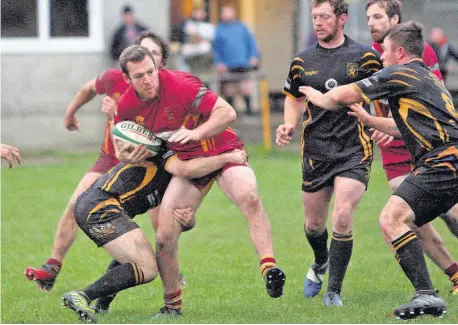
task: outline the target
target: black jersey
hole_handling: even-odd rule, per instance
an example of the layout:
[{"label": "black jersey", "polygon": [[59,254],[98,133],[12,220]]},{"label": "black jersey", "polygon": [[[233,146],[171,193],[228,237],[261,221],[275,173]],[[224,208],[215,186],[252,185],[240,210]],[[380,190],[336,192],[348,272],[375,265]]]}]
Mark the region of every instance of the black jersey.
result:
[{"label": "black jersey", "polygon": [[394,119],[405,142],[407,147],[413,158],[414,163],[423,162],[427,159],[442,159],[448,153],[458,159],[458,113],[454,107],[451,96],[441,81],[429,70],[421,59],[415,59],[406,64],[389,66],[373,76],[355,83],[356,87],[362,94],[366,102],[381,98],[387,98]]},{"label": "black jersey", "polygon": [[95,182],[88,191],[91,189],[99,189],[117,199],[126,212],[132,217],[136,215],[144,213],[150,209],[159,205],[170,181],[172,177],[165,169],[165,164],[171,159],[176,157],[173,151],[167,151],[148,161],[137,163],[119,163]]},{"label": "black jersey", "polygon": [[[325,93],[334,87],[351,83],[368,77],[381,69],[382,65],[379,59],[379,55],[371,48],[356,42],[345,36],[345,42],[337,48],[327,49],[320,46],[318,42],[296,55],[291,64],[290,69],[283,93],[294,98],[300,98],[304,96],[298,89],[302,85],[310,86]],[[310,102],[306,101],[303,126],[303,154],[311,159],[324,160],[347,159],[355,155],[361,155],[363,160],[372,158],[372,144],[366,128],[355,118],[347,114],[349,109],[333,112],[325,110],[315,106]]]}]

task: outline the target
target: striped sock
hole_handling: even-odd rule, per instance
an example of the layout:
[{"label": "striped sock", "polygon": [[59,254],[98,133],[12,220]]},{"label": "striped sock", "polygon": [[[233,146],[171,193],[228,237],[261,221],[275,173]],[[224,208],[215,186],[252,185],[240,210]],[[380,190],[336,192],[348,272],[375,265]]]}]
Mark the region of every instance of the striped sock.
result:
[{"label": "striped sock", "polygon": [[172,309],[179,310],[183,309],[182,308],[182,292],[180,288],[177,292],[169,294],[165,294],[164,297],[165,307]]},{"label": "striped sock", "polygon": [[345,275],[351,258],[353,246],[353,238],[352,234],[341,234],[333,232],[333,236],[331,242],[329,252],[329,271],[328,292],[334,292],[340,295]]},{"label": "striped sock", "polygon": [[264,277],[268,270],[272,268],[276,267],[276,260],[274,257],[270,256],[262,256],[260,262],[260,268],[262,276]]},{"label": "striped sock", "polygon": [[395,256],[401,267],[404,272],[418,293],[418,291],[434,292],[434,290],[428,271],[423,252],[419,241],[416,235],[412,231],[408,231],[392,242],[392,244],[396,252]]},{"label": "striped sock", "polygon": [[445,274],[449,276],[449,280],[455,285],[458,285],[458,263],[454,263],[454,264],[445,270]]}]

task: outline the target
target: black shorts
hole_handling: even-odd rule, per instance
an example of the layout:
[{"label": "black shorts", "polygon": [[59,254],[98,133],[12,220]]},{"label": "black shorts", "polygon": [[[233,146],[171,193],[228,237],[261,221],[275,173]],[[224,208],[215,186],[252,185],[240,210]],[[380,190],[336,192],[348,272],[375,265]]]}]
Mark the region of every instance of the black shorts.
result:
[{"label": "black shorts", "polygon": [[316,192],[326,187],[333,187],[334,179],[336,176],[348,178],[356,180],[362,183],[367,187],[370,176],[372,158],[363,160],[361,156],[358,155],[348,159],[327,161],[315,160],[303,156],[302,167],[302,191],[307,192]]},{"label": "black shorts", "polygon": [[75,209],[75,216],[77,224],[94,243],[101,247],[113,240],[130,231],[139,227],[126,212],[122,207],[117,199],[98,188],[92,187],[79,196],[76,202]]},{"label": "black shorts", "polygon": [[422,164],[414,168],[411,173],[400,185],[393,194],[400,197],[406,201],[415,214],[415,225],[419,227],[433,220],[441,214],[446,212],[451,209],[454,205],[458,203],[458,176],[457,172],[445,166],[439,166],[433,167],[427,164]]}]

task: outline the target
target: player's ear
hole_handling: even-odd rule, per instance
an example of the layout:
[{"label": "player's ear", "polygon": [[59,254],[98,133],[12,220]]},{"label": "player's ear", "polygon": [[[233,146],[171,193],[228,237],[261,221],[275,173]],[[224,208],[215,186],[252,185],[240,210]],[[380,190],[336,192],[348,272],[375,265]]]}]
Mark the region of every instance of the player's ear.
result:
[{"label": "player's ear", "polygon": [[399,23],[399,17],[397,14],[395,15],[391,18],[391,21],[392,25],[395,25]]},{"label": "player's ear", "polygon": [[129,77],[127,76],[125,76],[127,75],[123,73],[123,77],[127,84],[128,83],[130,85],[131,85],[131,81]]},{"label": "player's ear", "polygon": [[348,15],[346,14],[340,14],[342,15],[338,16],[338,22],[340,26],[344,26],[346,24],[348,17]]}]

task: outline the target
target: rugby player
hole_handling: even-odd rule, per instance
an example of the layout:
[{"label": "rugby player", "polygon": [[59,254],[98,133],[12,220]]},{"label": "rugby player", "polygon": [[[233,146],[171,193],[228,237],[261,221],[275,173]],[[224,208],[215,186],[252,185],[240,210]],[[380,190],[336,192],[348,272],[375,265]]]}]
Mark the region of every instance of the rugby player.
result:
[{"label": "rugby player", "polygon": [[[339,86],[369,77],[383,67],[377,53],[370,47],[357,43],[344,34],[343,29],[347,21],[348,5],[345,0],[313,0],[312,5],[312,21],[318,41],[297,55],[292,61],[283,92],[286,96],[285,105],[284,123],[276,129],[276,143],[280,146],[288,145],[299,122],[303,116],[302,137],[302,201],[305,220],[304,225],[305,235],[314,253],[315,259],[305,278],[303,293],[306,298],[315,297],[321,291],[324,276],[329,266],[329,277],[328,286],[322,302],[327,306],[342,306],[341,291],[344,278],[352,254],[353,244],[352,226],[354,213],[367,187],[373,155],[373,151],[368,128],[342,111],[338,112],[327,111],[309,102],[298,88],[305,85],[314,87],[324,92]],[[334,205],[332,213],[332,238],[328,252],[328,232],[326,226],[331,198],[334,193]]]},{"label": "rugby player", "polygon": [[394,247],[397,261],[417,292],[411,301],[396,308],[393,313],[399,318],[405,319],[414,318],[423,314],[442,316],[446,309],[445,301],[437,294],[433,287],[420,243],[413,230],[433,220],[442,213],[446,212],[458,203],[458,114],[453,104],[450,94],[443,84],[423,62],[424,42],[422,26],[414,21],[392,26],[384,38],[382,60],[386,68],[375,75],[352,84],[338,87],[324,94],[320,91],[310,87],[301,87],[300,91],[313,103],[324,109],[331,110],[339,110],[344,106],[363,101],[368,102],[386,97],[394,119],[375,117],[369,125],[385,133],[403,138],[415,165],[412,171],[391,196],[381,213],[380,222],[382,233],[387,244]]},{"label": "rugby player", "polygon": [[[398,0],[368,0],[366,6],[366,12],[368,25],[374,42],[371,46],[380,53],[384,53],[381,45],[383,38],[392,26],[402,22],[402,3]],[[458,265],[445,247],[442,239],[430,222],[416,229],[416,233],[425,252],[444,272],[449,278],[452,283],[451,293],[458,294]],[[393,193],[404,179],[409,175],[412,162],[411,156],[406,147],[404,141],[399,138],[388,143],[381,144],[380,148],[383,166],[385,172],[392,191]],[[422,58],[427,67],[442,81],[442,75],[438,66],[438,60],[433,50],[429,44],[425,42],[425,47]],[[446,223],[451,231],[458,237],[458,226],[452,215],[452,210],[440,216]],[[381,102],[373,102],[376,115],[382,117],[390,117],[389,107]]]},{"label": "rugby player", "polygon": [[[225,101],[209,90],[198,78],[183,72],[157,68],[150,53],[140,46],[131,46],[124,51],[120,59],[120,65],[126,79],[132,85],[121,97],[117,105],[117,114],[114,121],[131,120],[143,125],[168,141],[168,147],[175,151],[181,159],[186,160],[201,156],[212,156],[231,150],[243,148],[243,144],[237,137],[233,129],[229,126],[236,118],[235,110]],[[164,298],[165,304],[155,316],[181,314],[182,298],[178,282],[179,263],[177,253],[181,228],[172,214],[175,209],[191,207],[195,212],[215,180],[225,194],[241,211],[247,220],[250,237],[260,260],[260,266],[268,294],[274,298],[281,297],[286,277],[276,265],[273,249],[270,222],[259,197],[255,175],[248,164],[228,164],[221,169],[202,177],[189,180],[184,178],[173,177],[164,195],[159,214],[159,227],[156,234],[156,245],[157,259],[164,290]],[[139,162],[130,154],[125,154],[123,160],[120,153],[120,161]],[[114,101],[106,98],[103,104],[114,106]],[[137,157],[141,156],[141,151],[136,153]]]},{"label": "rugby player", "polygon": [[[206,158],[198,158],[185,161],[181,161],[172,151],[169,150],[163,154],[158,155],[153,159],[138,163],[120,163],[100,178],[86,191],[79,196],[75,204],[75,216],[77,224],[94,243],[103,248],[115,259],[102,277],[84,289],[66,293],[63,297],[63,304],[77,313],[81,320],[96,322],[95,313],[108,306],[116,293],[125,289],[152,281],[158,274],[156,259],[149,241],[139,226],[132,220],[135,216],[159,205],[172,176],[169,172],[180,177],[187,177],[191,178],[200,177],[221,168],[227,164],[241,164],[246,163],[246,152],[242,150],[237,150]],[[188,215],[185,220],[193,215],[192,209],[176,209],[173,213],[179,216],[174,220],[180,220],[180,215]],[[90,303],[98,298],[105,299],[105,303],[96,302],[95,310],[90,307]],[[123,150],[133,152],[134,148],[127,144],[122,146]],[[180,224],[183,231],[189,230],[192,226]]]}]

